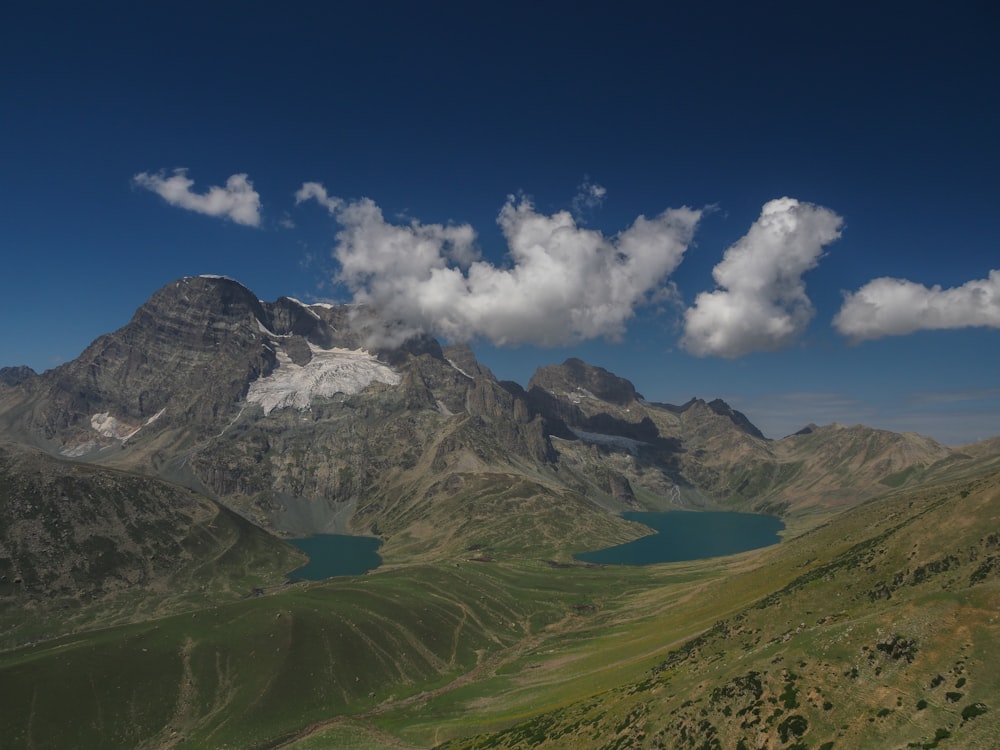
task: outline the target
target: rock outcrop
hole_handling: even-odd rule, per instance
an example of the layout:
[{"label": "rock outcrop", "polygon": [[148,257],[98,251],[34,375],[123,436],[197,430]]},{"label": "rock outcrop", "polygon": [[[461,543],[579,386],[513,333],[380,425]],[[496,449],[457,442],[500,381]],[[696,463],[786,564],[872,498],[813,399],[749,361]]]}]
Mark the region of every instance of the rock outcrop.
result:
[{"label": "rock outcrop", "polygon": [[32,368],[25,366],[17,366],[13,367],[6,367],[0,368],[0,387],[7,386],[16,386],[37,376],[37,374]]}]

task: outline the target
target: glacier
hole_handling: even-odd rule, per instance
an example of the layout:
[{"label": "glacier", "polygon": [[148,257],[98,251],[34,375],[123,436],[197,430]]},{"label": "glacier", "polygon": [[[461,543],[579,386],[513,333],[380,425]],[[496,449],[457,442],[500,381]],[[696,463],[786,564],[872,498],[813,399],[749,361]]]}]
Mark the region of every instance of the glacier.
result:
[{"label": "glacier", "polygon": [[278,366],[272,373],[251,383],[246,398],[247,402],[259,404],[267,416],[274,409],[295,408],[301,411],[309,408],[314,398],[328,397],[341,393],[348,395],[359,393],[375,381],[395,387],[401,382],[401,376],[391,368],[366,351],[337,348],[326,350],[309,343],[312,354],[312,360],[304,365],[296,365],[280,346],[275,349]]}]

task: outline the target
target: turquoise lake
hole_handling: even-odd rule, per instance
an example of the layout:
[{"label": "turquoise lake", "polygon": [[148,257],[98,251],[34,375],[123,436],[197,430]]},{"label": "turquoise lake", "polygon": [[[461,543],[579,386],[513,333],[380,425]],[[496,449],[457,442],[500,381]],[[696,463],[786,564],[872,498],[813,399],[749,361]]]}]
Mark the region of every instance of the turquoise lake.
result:
[{"label": "turquoise lake", "polygon": [[309,563],[287,574],[288,579],[324,580],[331,577],[360,575],[379,566],[382,561],[376,550],[382,543],[374,537],[326,534],[302,538],[287,540],[309,556]]},{"label": "turquoise lake", "polygon": [[712,512],[673,511],[669,512],[630,512],[623,514],[623,518],[640,523],[654,529],[657,533],[618,546],[574,555],[576,559],[586,562],[604,564],[638,565],[695,560],[728,555],[773,545],[780,541],[779,532],[784,529],[784,523],[778,517],[754,514],[729,512]]}]

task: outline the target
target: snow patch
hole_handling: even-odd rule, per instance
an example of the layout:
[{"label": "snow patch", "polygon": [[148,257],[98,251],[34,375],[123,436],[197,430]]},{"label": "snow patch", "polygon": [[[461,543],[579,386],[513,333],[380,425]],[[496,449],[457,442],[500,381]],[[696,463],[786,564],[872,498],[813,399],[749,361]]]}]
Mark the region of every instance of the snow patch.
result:
[{"label": "snow patch", "polygon": [[147,426],[151,424],[160,418],[165,412],[165,407],[158,411],[158,412],[147,419],[143,426]]},{"label": "snow patch", "polygon": [[586,442],[627,451],[633,455],[637,455],[642,446],[647,446],[650,444],[644,442],[622,436],[588,432],[571,428],[571,432],[578,438]]},{"label": "snow patch", "polygon": [[573,404],[579,404],[585,398],[593,400],[599,400],[593,393],[586,389],[579,386],[577,386],[573,392],[566,392],[565,394]]},{"label": "snow patch", "polygon": [[303,308],[305,310],[317,320],[321,320],[320,316],[314,311],[310,309],[310,305],[308,305],[293,297],[285,297],[287,299]]},{"label": "snow patch", "polygon": [[60,451],[60,455],[72,458],[83,456],[99,448],[101,446],[95,441],[91,440],[74,446],[65,448]]},{"label": "snow patch", "polygon": [[136,424],[124,421],[113,416],[108,412],[93,414],[90,421],[91,428],[105,438],[116,439],[125,442],[136,434],[143,428],[155,422],[165,413],[165,407],[140,424]]},{"label": "snow patch", "polygon": [[222,437],[228,429],[232,427],[239,419],[242,415],[246,407],[243,405],[240,409],[236,416],[218,433],[217,438]]},{"label": "snow patch", "polygon": [[247,402],[260,404],[266,415],[276,409],[295,408],[301,411],[309,408],[314,398],[329,397],[339,393],[349,395],[361,392],[373,382],[380,382],[394,387],[402,381],[400,375],[366,351],[337,348],[326,350],[309,343],[313,357],[305,366],[296,365],[286,353],[279,348],[276,353],[278,366],[272,373],[251,383],[247,396]]},{"label": "snow patch", "polygon": [[265,326],[259,318],[255,318],[259,332],[275,339],[290,338],[292,334],[276,334]]},{"label": "snow patch", "polygon": [[455,362],[447,358],[446,360],[450,366],[451,366],[461,374],[470,380],[474,380],[474,378],[457,365]]},{"label": "snow patch", "polygon": [[106,438],[118,439],[124,441],[136,433],[141,429],[141,425],[134,425],[120,420],[113,416],[108,412],[93,414],[91,420],[91,428]]},{"label": "snow patch", "polygon": [[[116,418],[108,412],[97,413],[91,416],[90,423],[91,428],[105,439],[116,440],[120,441],[123,445],[145,427],[157,421],[165,412],[165,407],[139,424],[129,422]],[[59,454],[71,458],[83,456],[93,451],[107,447],[106,442],[91,439],[62,449]]]}]

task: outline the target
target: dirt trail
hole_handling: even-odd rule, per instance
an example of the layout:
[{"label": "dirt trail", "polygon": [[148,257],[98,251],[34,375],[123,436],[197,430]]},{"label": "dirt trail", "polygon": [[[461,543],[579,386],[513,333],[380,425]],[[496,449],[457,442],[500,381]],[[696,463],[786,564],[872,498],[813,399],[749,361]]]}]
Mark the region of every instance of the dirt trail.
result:
[{"label": "dirt trail", "polygon": [[179,652],[182,668],[181,678],[178,685],[177,700],[175,705],[173,717],[166,723],[158,735],[143,743],[140,748],[145,749],[168,750],[176,746],[185,740],[185,730],[191,726],[194,702],[197,696],[197,689],[191,664],[191,655],[195,645],[193,639],[187,638]]}]

